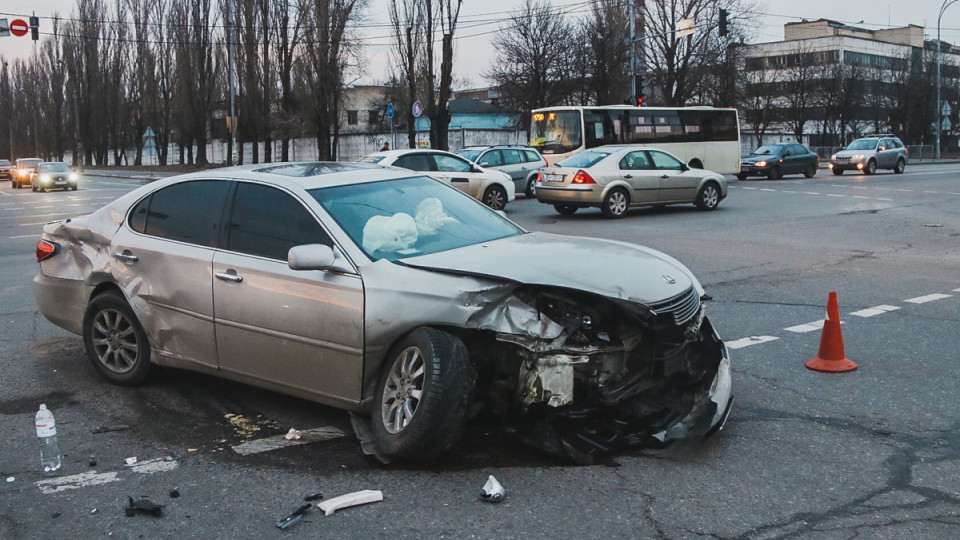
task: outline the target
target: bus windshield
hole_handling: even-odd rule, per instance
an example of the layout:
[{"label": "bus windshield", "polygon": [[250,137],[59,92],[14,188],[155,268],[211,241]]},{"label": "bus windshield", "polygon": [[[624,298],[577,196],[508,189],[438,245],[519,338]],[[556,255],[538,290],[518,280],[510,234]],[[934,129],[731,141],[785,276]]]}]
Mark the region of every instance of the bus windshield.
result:
[{"label": "bus windshield", "polygon": [[542,153],[565,153],[582,148],[581,117],[580,111],[572,110],[559,111],[539,112],[533,113],[531,125],[531,146],[535,147]]}]

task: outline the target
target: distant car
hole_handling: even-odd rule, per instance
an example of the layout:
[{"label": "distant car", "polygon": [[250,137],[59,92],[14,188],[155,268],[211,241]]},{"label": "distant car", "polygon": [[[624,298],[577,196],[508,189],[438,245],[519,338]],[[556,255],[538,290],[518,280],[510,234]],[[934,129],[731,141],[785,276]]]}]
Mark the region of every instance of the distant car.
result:
[{"label": "distant car", "polygon": [[[162,179],[135,189],[92,214],[47,224],[35,250],[39,270],[33,281],[39,311],[54,324],[81,336],[93,366],[109,381],[127,386],[143,382],[157,364],[220,376],[361,413],[356,418],[368,425],[377,454],[428,462],[453,446],[467,418],[485,409],[511,423],[529,444],[585,464],[630,445],[705,438],[721,429],[733,401],[728,351],[705,311],[703,287],[686,266],[660,251],[625,242],[526,231],[459,191],[416,172],[352,163],[303,163],[216,169]],[[64,362],[58,366],[75,378],[81,374]]]},{"label": "distant car", "polygon": [[31,175],[37,165],[44,160],[37,158],[20,158],[16,160],[16,166],[11,179],[12,188],[19,189],[30,184]]},{"label": "distant car", "polygon": [[0,159],[0,176],[12,181],[13,176],[13,172],[14,168],[10,161],[5,159]]},{"label": "distant car", "polygon": [[537,150],[529,146],[517,145],[496,145],[492,146],[469,146],[454,152],[487,169],[499,170],[511,176],[514,182],[516,192],[523,192],[528,197],[533,197],[537,175],[540,168],[546,167],[547,163]]},{"label": "distant car", "polygon": [[512,178],[504,172],[485,169],[458,155],[446,151],[423,149],[402,149],[378,152],[359,158],[358,162],[371,163],[383,166],[393,166],[426,173],[430,176],[449,184],[476,198],[494,210],[503,210],[507,203],[515,199],[515,188]]},{"label": "distant car", "polygon": [[727,182],[722,175],[708,170],[691,168],[674,156],[660,149],[646,147],[609,145],[597,147],[577,154],[541,171],[535,194],[539,202],[551,204],[559,214],[569,215],[584,207],[599,207],[606,218],[621,218],[630,206],[693,203],[702,210],[713,210],[727,196]]},{"label": "distant car", "polygon": [[845,170],[861,171],[865,174],[870,175],[874,174],[877,169],[891,169],[897,174],[902,174],[908,161],[908,151],[900,139],[892,135],[880,135],[857,139],[852,142],[843,150],[832,155],[829,166],[835,175],[842,175]]},{"label": "distant car", "polygon": [[33,192],[40,191],[46,191],[50,189],[59,189],[76,191],[78,188],[79,174],[70,169],[66,163],[60,162],[42,162],[37,164],[31,176],[31,184]]},{"label": "distant car", "polygon": [[744,180],[750,176],[765,176],[769,179],[778,179],[787,174],[802,174],[807,178],[812,178],[818,170],[818,155],[802,145],[794,143],[775,143],[761,146],[747,156],[741,159],[740,171],[737,175],[737,179]]}]

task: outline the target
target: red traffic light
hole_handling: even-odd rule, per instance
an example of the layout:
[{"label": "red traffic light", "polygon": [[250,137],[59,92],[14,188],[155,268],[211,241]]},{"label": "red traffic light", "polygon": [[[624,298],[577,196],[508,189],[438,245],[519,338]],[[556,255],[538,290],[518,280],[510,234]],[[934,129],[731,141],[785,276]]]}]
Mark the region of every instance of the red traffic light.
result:
[{"label": "red traffic light", "polygon": [[637,97],[636,104],[637,107],[646,107],[645,100],[643,97]]}]

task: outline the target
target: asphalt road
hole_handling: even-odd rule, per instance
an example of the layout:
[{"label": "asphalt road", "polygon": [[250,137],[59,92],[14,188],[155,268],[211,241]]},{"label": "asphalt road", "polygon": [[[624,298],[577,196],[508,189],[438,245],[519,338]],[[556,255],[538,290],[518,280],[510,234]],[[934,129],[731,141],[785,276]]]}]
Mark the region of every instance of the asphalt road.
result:
[{"label": "asphalt road", "polygon": [[[146,180],[122,178],[123,173],[85,177],[78,192],[36,193],[0,188],[0,315],[5,327],[0,352],[0,538],[271,538],[285,536],[340,538],[748,538],[888,539],[960,538],[960,165],[910,166],[905,174],[849,175],[730,182],[729,195],[714,212],[698,212],[692,205],[631,211],[623,220],[604,220],[596,209],[560,217],[551,207],[522,197],[508,206],[507,215],[528,229],[631,241],[661,249],[690,266],[713,297],[708,313],[732,349],[735,407],[726,428],[708,442],[626,452],[603,466],[571,466],[523,446],[489,422],[472,423],[459,447],[437,467],[380,466],[361,455],[347,416],[338,410],[206,376],[166,369],[147,386],[132,389],[112,386],[98,376],[83,353],[81,339],[57,328],[38,315],[30,282],[37,269],[33,253],[43,222],[89,212]],[[838,292],[846,353],[860,368],[844,375],[805,370],[804,363],[817,354],[821,331],[807,325],[823,318],[829,291]],[[364,489],[382,489],[385,501],[324,516],[315,509],[289,531],[280,532],[273,523],[298,507],[304,495],[321,491],[327,498]],[[65,466],[54,478],[41,474],[31,417],[42,402],[56,413]],[[241,444],[283,434],[289,429],[327,428],[328,440],[247,454]],[[124,517],[127,496],[146,496],[164,506],[163,517]],[[497,506],[480,502],[477,496],[490,473],[507,489],[507,499]],[[140,463],[129,467],[124,460],[135,455]]]}]

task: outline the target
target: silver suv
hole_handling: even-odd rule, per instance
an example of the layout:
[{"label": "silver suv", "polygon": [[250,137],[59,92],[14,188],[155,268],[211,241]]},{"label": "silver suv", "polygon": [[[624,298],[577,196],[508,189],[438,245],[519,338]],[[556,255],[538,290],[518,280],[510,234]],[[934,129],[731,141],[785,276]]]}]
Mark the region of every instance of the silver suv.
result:
[{"label": "silver suv", "polygon": [[516,192],[524,192],[528,198],[534,196],[535,185],[539,169],[548,165],[539,152],[532,147],[520,145],[495,145],[491,146],[468,146],[454,152],[484,168],[498,170],[510,175],[514,182]]},{"label": "silver suv", "polygon": [[854,140],[843,150],[832,155],[829,166],[835,175],[842,175],[845,170],[857,170],[869,175],[874,174],[877,169],[890,169],[899,174],[903,173],[908,160],[908,151],[899,138],[885,134],[866,137]]}]

